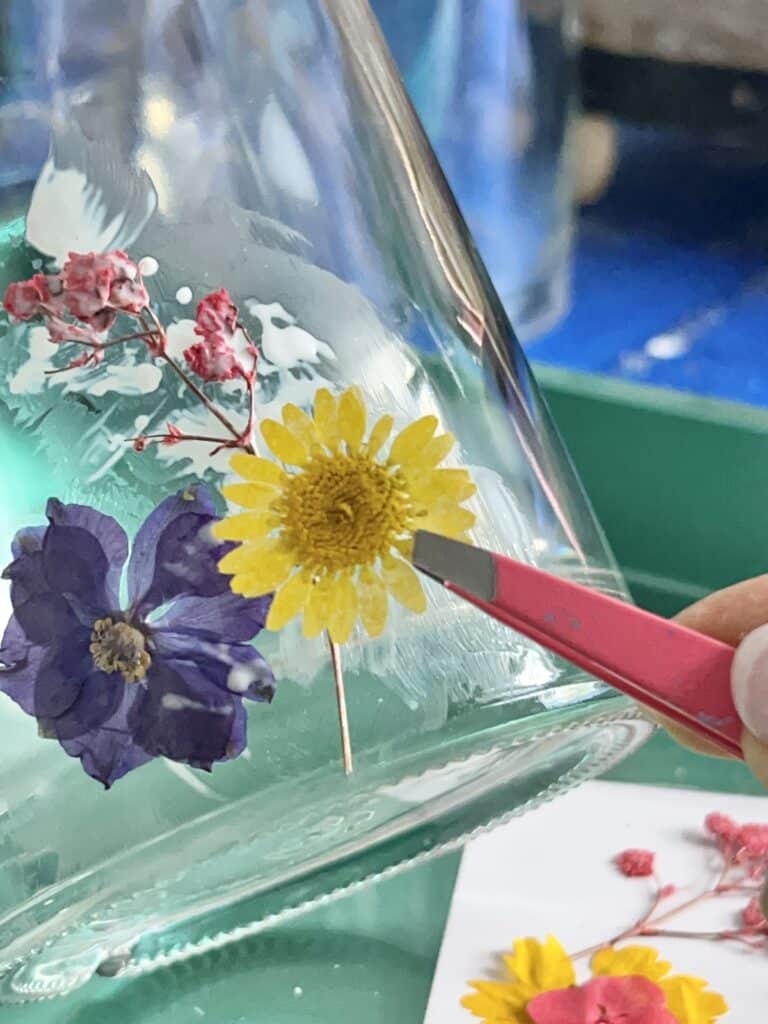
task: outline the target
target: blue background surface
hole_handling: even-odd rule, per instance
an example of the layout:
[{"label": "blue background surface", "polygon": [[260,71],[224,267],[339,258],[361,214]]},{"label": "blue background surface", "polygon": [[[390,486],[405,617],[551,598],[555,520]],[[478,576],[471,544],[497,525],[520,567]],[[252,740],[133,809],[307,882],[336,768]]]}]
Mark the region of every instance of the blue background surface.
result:
[{"label": "blue background surface", "polygon": [[599,373],[719,398],[768,406],[768,267],[768,168],[751,156],[709,147],[703,142],[670,133],[626,128],[621,131],[619,166],[609,189],[598,204],[582,211],[574,262],[573,300],[570,312],[554,330],[527,346],[530,358],[564,368]]}]

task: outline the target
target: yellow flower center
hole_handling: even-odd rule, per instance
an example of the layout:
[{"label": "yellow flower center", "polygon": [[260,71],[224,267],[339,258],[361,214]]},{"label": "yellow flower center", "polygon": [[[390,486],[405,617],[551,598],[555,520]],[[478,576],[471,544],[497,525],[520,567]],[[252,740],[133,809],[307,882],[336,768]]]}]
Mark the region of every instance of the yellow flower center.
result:
[{"label": "yellow flower center", "polygon": [[120,672],[126,683],[134,683],[144,678],[151,663],[151,658],[146,649],[144,636],[139,630],[125,622],[115,622],[110,618],[105,618],[95,622],[91,638],[90,650],[95,667],[108,674]]},{"label": "yellow flower center", "polygon": [[295,563],[315,573],[333,573],[372,563],[389,552],[396,540],[409,531],[414,510],[404,477],[398,470],[378,463],[364,451],[330,454],[317,449],[297,474],[291,476],[285,484],[280,498],[273,508],[280,521],[282,544],[291,554]]}]

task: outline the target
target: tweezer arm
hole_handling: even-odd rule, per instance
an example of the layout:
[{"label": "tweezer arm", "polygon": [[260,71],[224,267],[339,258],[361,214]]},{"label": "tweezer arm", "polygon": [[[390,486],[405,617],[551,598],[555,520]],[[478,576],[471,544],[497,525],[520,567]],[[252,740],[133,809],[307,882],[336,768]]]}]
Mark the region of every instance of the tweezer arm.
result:
[{"label": "tweezer arm", "polygon": [[616,599],[509,558],[425,534],[418,534],[413,563],[490,615],[647,706],[687,726],[740,758],[742,726],[731,698],[730,673],[735,650],[729,646]]}]

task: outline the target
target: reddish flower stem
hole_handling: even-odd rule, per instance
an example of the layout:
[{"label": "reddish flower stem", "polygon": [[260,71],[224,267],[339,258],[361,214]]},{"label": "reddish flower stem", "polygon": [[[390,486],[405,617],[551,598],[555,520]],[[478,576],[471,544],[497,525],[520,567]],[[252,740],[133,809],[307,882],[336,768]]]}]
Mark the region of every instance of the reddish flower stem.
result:
[{"label": "reddish flower stem", "polygon": [[693,931],[669,929],[660,929],[652,928],[638,934],[646,937],[660,937],[684,939],[716,941],[739,941],[753,948],[761,948],[766,944],[764,938],[760,939],[757,932],[752,929],[726,930],[720,931]]},{"label": "reddish flower stem", "polygon": [[253,365],[251,372],[243,375],[246,384],[248,399],[248,422],[243,436],[247,444],[251,445],[251,450],[255,452],[255,447],[253,437],[255,414],[255,390],[256,370],[258,359],[256,347],[245,325],[239,320],[237,326],[243,333],[247,341],[253,350]]},{"label": "reddish flower stem", "polygon": [[243,435],[228,418],[207,396],[184,370],[167,352],[167,342],[165,329],[159,321],[151,307],[146,307],[145,311],[151,318],[155,327],[154,331],[150,332],[143,317],[140,317],[142,324],[146,327],[147,333],[151,333],[159,339],[157,356],[167,363],[212,415],[216,417],[219,421],[238,443],[237,446],[245,449],[249,454],[254,454],[254,446],[247,440],[243,441]]},{"label": "reddish flower stem", "polygon": [[752,948],[765,948],[768,944],[768,936],[758,928],[745,925],[740,928],[708,932],[699,932],[664,928],[659,926],[679,915],[709,900],[725,895],[747,892],[752,894],[761,887],[759,881],[749,884],[754,876],[754,868],[746,881],[743,877],[729,882],[728,877],[733,870],[743,866],[740,859],[742,850],[721,850],[724,860],[721,872],[711,887],[665,912],[655,916],[666,895],[660,879],[655,875],[656,890],[651,907],[634,925],[608,941],[581,950],[572,956],[573,960],[591,956],[603,949],[611,947],[634,937],[663,937],[672,938],[707,939],[714,941],[738,941]]}]

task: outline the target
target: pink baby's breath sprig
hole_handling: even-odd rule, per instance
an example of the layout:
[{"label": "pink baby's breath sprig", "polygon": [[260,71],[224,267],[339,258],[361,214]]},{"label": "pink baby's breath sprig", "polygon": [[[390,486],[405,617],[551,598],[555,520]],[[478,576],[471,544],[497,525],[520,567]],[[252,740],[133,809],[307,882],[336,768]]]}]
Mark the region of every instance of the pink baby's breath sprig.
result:
[{"label": "pink baby's breath sprig", "polygon": [[[8,287],[2,305],[16,321],[44,320],[50,341],[57,346],[74,345],[84,350],[62,367],[48,373],[58,374],[78,368],[99,366],[107,349],[133,341],[143,343],[151,356],[165,363],[225,430],[225,437],[186,434],[169,422],[165,434],[144,435],[130,440],[135,451],[142,452],[153,442],[171,445],[186,441],[197,441],[213,445],[213,453],[229,448],[254,453],[255,392],[258,352],[227,290],[223,287],[202,298],[197,308],[194,331],[201,340],[184,350],[184,365],[170,355],[166,329],[153,309],[138,265],[119,249],[106,253],[70,253],[59,275],[38,273],[26,281],[14,282]],[[196,376],[204,385],[242,379],[247,395],[247,422],[239,428],[195,380]],[[120,317],[134,322],[136,329],[113,338],[108,336]]]},{"label": "pink baby's breath sprig", "polygon": [[[719,870],[709,886],[671,907],[668,902],[679,892],[678,886],[661,882],[656,873],[656,856],[651,850],[631,849],[623,851],[614,858],[614,864],[625,877],[638,878],[654,877],[655,885],[649,909],[632,925],[607,943],[610,947],[636,937],[668,937],[718,941],[735,941],[754,949],[768,949],[768,925],[761,907],[759,894],[768,874],[768,825],[751,823],[742,825],[724,813],[714,812],[705,817],[704,832],[713,843],[720,859]],[[738,912],[734,923],[715,931],[691,931],[668,927],[670,922],[705,902],[746,897],[748,902]],[[597,946],[577,953],[576,958],[592,954],[601,947]]]}]

